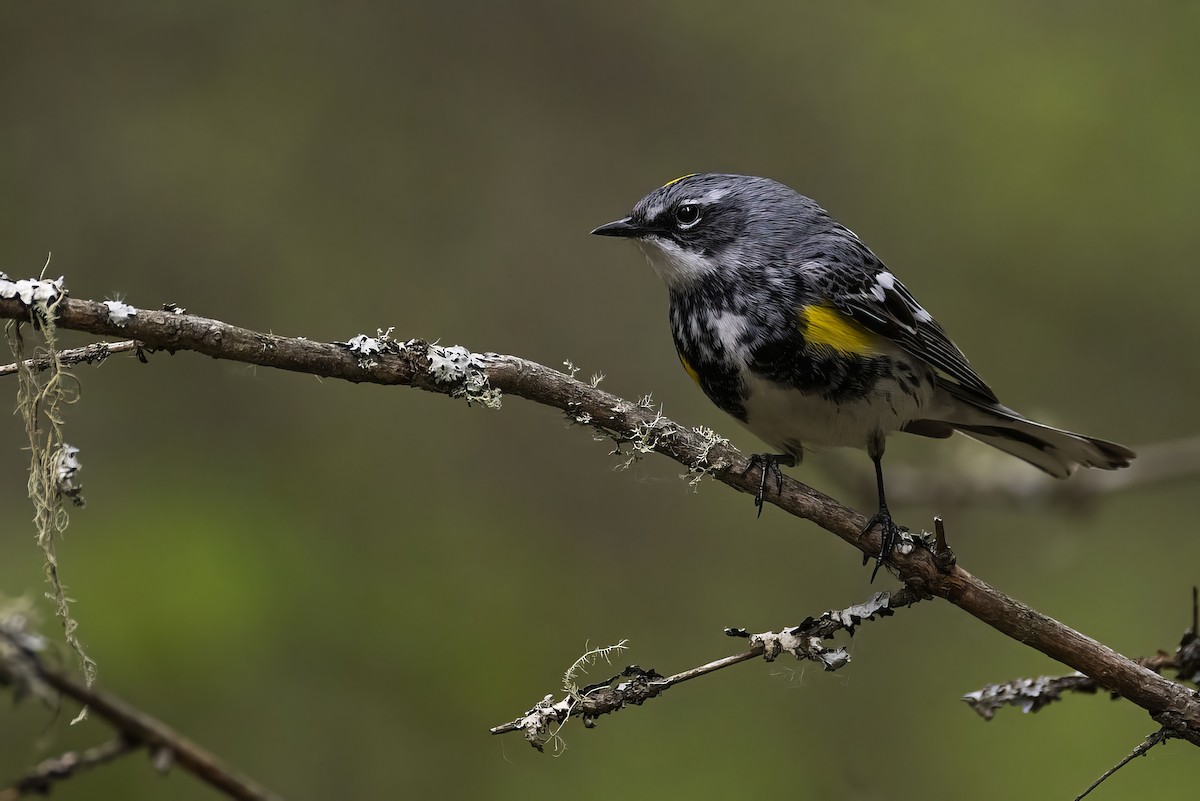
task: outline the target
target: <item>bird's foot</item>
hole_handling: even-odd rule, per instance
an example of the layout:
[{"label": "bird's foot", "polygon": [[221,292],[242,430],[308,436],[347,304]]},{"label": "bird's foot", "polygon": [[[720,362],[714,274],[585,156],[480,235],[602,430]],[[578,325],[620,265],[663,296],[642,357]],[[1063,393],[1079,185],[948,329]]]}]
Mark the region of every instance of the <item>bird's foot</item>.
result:
[{"label": "bird's foot", "polygon": [[[881,505],[878,511],[870,518],[860,534],[864,535],[871,531],[876,525],[880,525],[881,541],[880,550],[876,557],[876,565],[872,572],[870,581],[873,583],[878,572],[885,560],[889,558],[900,536],[901,529],[893,520],[886,505]],[[869,554],[863,554],[863,565],[865,566],[871,558]]]},{"label": "bird's foot", "polygon": [[748,474],[757,467],[760,472],[760,478],[759,487],[754,499],[758,517],[761,517],[766,491],[768,476],[773,476],[777,495],[782,494],[783,476],[780,465],[792,467],[796,462],[795,457],[787,454],[752,454],[749,458],[747,466],[743,472],[743,476]]}]

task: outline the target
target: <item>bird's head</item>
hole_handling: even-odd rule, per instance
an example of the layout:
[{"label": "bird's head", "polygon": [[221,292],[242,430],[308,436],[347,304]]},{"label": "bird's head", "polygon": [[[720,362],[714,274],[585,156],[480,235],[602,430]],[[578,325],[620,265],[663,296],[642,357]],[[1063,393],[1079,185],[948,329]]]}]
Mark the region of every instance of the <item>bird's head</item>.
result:
[{"label": "bird's head", "polygon": [[640,200],[628,216],[594,229],[591,234],[635,239],[654,270],[671,289],[684,289],[703,277],[748,266],[759,269],[764,265],[784,258],[791,246],[829,222],[826,214],[815,202],[776,181],[758,177],[714,173],[686,175],[657,188]]}]

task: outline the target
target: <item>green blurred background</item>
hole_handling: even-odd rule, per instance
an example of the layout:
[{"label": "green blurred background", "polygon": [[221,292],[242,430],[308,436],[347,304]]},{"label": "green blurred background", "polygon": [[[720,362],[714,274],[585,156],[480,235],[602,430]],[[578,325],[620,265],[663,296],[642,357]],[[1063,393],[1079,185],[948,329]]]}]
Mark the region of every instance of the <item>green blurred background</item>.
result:
[{"label": "green blurred background", "polygon": [[[863,237],[935,313],[1007,402],[1030,414],[1134,446],[1195,433],[1200,110],[1197,3],[776,3],[432,3],[126,2],[5,2],[0,16],[0,271],[63,274],[74,297],[165,303],[253,328],[329,341],[394,325],[397,337],[425,337],[608,374],[603,387],[631,398],[651,392],[679,422],[714,425],[746,450],[760,447],[697,393],[671,352],[663,289],[633,248],[586,236],[656,185],[685,172],[719,170],[771,175],[813,196]],[[649,706],[564,730],[568,751],[559,759],[486,732],[557,688],[562,672],[586,647],[630,638],[629,661],[670,673],[737,650],[721,627],[777,628],[871,593],[857,553],[817,528],[771,509],[756,523],[750,499],[708,482],[691,495],[673,464],[655,456],[619,473],[607,446],[548,409],[510,398],[499,413],[408,390],[325,381],[179,353],[81,368],[83,401],[67,410],[67,439],[82,449],[87,510],[75,512],[59,558],[101,681],[290,798],[590,799],[795,794],[848,799],[1071,797],[1153,729],[1142,711],[1100,698],[1074,698],[1033,718],[1009,710],[985,725],[958,698],[987,682],[1062,669],[939,601],[862,629],[849,645],[855,661],[834,675],[803,662],[750,663],[675,689]],[[954,510],[950,533],[962,564],[1015,596],[1133,656],[1175,646],[1188,620],[1189,587],[1198,580],[1194,480],[1113,496],[1085,516],[1022,508]],[[0,591],[37,597],[45,590],[24,491],[23,433],[15,416],[0,431]],[[0,715],[0,783],[47,756],[106,738],[107,728],[24,702]],[[56,798],[211,799],[215,794],[178,770],[160,778],[139,755],[62,785]],[[1200,767],[1194,748],[1171,743],[1117,775],[1097,798],[1182,797]],[[866,507],[831,466],[870,475],[864,454],[808,460],[798,477]],[[931,464],[959,455],[944,443],[896,440],[891,461]],[[906,507],[896,516],[918,526],[943,509]]]}]

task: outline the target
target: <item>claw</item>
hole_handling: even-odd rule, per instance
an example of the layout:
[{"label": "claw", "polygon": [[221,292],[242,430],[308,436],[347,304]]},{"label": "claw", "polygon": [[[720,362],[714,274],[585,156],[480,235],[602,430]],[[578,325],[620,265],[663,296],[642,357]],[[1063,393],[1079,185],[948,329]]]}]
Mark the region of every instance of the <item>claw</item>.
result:
[{"label": "claw", "polygon": [[754,502],[757,510],[757,517],[761,517],[766,491],[768,475],[773,475],[777,495],[781,495],[783,486],[783,475],[779,465],[795,466],[795,457],[785,454],[752,454],[749,458],[746,470],[742,472],[745,476],[757,467],[760,472],[759,488],[754,498]]},{"label": "claw", "polygon": [[[870,580],[872,584],[880,568],[884,562],[891,554],[900,535],[900,529],[894,522],[886,505],[881,505],[878,511],[870,518],[860,534],[865,535],[878,524],[881,528],[881,541],[880,550],[876,557],[876,564],[872,572]],[[864,567],[872,557],[864,553],[863,560]]]}]

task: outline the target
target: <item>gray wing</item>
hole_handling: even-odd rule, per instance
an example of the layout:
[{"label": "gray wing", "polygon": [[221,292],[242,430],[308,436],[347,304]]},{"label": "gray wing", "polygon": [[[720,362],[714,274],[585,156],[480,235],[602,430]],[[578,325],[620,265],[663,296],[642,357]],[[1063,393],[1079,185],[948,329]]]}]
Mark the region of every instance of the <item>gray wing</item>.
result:
[{"label": "gray wing", "polygon": [[834,307],[871,331],[890,339],[911,355],[927,363],[965,389],[979,396],[978,401],[998,402],[996,395],[970,365],[965,356],[949,338],[934,318],[920,305],[909,291],[868,248],[854,238],[855,263],[829,261],[809,262],[803,266],[812,276],[816,288]]}]

